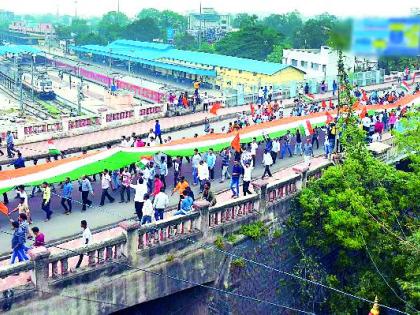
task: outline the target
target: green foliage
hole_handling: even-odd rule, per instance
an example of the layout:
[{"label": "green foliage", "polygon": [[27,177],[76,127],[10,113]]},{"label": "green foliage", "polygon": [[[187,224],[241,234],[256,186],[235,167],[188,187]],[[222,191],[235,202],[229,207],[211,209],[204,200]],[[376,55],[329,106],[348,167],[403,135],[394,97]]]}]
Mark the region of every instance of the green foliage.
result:
[{"label": "green foliage", "polygon": [[167,261],[165,262],[173,262],[175,258],[176,257],[172,254],[168,254],[165,260]]},{"label": "green foliage", "polygon": [[306,48],[319,49],[321,45],[325,45],[328,43],[329,35],[330,30],[333,30],[338,22],[337,18],[335,16],[328,14],[324,14],[311,18],[305,22],[301,28],[297,29],[293,37],[293,46],[297,48]]},{"label": "green foliage", "polygon": [[268,229],[262,221],[257,221],[257,222],[242,226],[239,232],[241,234],[256,240],[268,235]]},{"label": "green foliage", "polygon": [[289,43],[285,42],[281,43],[281,44],[273,46],[273,50],[267,57],[267,61],[272,62],[278,63],[282,63],[283,53],[283,49],[287,49],[291,48],[291,45]]},{"label": "green foliage", "polygon": [[238,268],[245,268],[246,264],[245,260],[241,257],[239,258],[233,259],[231,263],[232,266]]},{"label": "green foliage", "polygon": [[142,41],[153,41],[153,40],[161,37],[161,32],[158,26],[155,21],[151,18],[143,18],[134,21],[127,26],[123,36],[127,39]]},{"label": "green foliage", "polygon": [[220,235],[219,234],[216,238],[216,240],[214,242],[215,245],[218,249],[223,250],[225,247],[224,240],[222,236]]},{"label": "green foliage", "polygon": [[273,46],[282,40],[282,35],[272,28],[268,28],[262,25],[257,24],[246,26],[238,31],[227,34],[224,38],[215,44],[216,53],[217,52],[221,54],[253,59],[258,60],[265,60],[269,54],[273,51]]},{"label": "green foliage", "polygon": [[385,73],[389,75],[391,71],[396,71],[400,72],[404,70],[406,67],[418,69],[419,65],[419,61],[417,57],[410,57],[397,56],[393,57],[380,57],[378,60],[378,64],[379,68],[385,69]]},{"label": "green foliage", "polygon": [[194,36],[191,35],[187,33],[177,33],[179,34],[175,34],[174,43],[176,47],[177,48],[183,50],[197,50],[198,48],[198,44]]},{"label": "green foliage", "polygon": [[174,29],[176,34],[180,34],[184,33],[187,28],[188,21],[186,16],[181,15],[173,11],[167,10],[160,11],[156,9],[152,8],[146,8],[137,14],[136,18],[139,20],[146,19],[152,19],[155,23],[159,30],[162,38],[166,38],[166,32],[168,28]]},{"label": "green foliage", "polygon": [[233,18],[232,25],[235,28],[243,28],[251,25],[255,25],[258,21],[258,16],[254,15],[250,15],[246,13],[239,13]]},{"label": "green foliage", "polygon": [[279,238],[283,235],[283,231],[279,228],[275,229],[275,230],[272,235],[273,238]]},{"label": "green foliage", "polygon": [[237,235],[235,234],[229,234],[226,238],[227,241],[231,243],[234,243],[236,241],[237,237]]},{"label": "green foliage", "polygon": [[112,11],[105,14],[100,21],[98,25],[98,31],[100,35],[108,40],[106,41],[113,41],[117,39],[122,37],[122,32],[125,28],[129,21],[128,17],[123,13],[119,13],[115,11]]}]

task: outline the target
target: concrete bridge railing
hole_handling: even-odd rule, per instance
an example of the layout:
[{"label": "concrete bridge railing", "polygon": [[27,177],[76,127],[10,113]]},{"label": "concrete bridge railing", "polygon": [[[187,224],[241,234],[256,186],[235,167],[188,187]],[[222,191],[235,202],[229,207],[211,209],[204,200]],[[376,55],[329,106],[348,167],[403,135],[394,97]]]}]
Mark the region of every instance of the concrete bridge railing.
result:
[{"label": "concrete bridge railing", "polygon": [[[29,301],[45,294],[49,297],[60,294],[60,289],[76,286],[81,283],[88,285],[99,279],[104,274],[110,275],[138,268],[144,268],[161,264],[170,264],[168,257],[179,255],[186,251],[197,251],[202,244],[213,242],[218,235],[226,235],[237,231],[244,225],[260,220],[276,219],[281,222],[287,218],[289,202],[305,185],[308,178],[320,176],[322,170],[332,164],[326,160],[323,164],[313,168],[294,169],[298,173],[272,183],[262,180],[256,180],[252,183],[256,192],[250,195],[226,201],[211,207],[207,201],[199,200],[195,202],[193,212],[182,216],[176,216],[147,225],[141,226],[136,221],[124,221],[119,224],[122,233],[104,241],[77,248],[66,248],[59,246],[60,252],[55,252],[43,247],[36,248],[30,251],[31,261],[0,267],[0,277],[5,280],[19,272],[30,271],[30,283],[23,286],[32,288],[29,294],[26,290],[22,295],[21,301]],[[84,255],[84,264],[75,272],[73,267],[80,255]],[[14,286],[15,291],[18,292],[18,287]]]}]

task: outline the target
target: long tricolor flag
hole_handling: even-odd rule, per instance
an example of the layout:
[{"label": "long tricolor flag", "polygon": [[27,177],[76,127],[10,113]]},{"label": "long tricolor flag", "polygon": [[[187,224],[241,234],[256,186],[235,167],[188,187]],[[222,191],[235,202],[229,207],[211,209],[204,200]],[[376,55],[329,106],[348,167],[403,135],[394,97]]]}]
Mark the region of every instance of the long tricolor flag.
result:
[{"label": "long tricolor flag", "polygon": [[400,90],[401,89],[406,92],[409,92],[410,88],[410,83],[409,85],[406,81],[402,81],[400,86]]},{"label": "long tricolor flag", "polygon": [[305,94],[301,97],[307,102],[314,102],[315,100],[315,96],[312,94]]},{"label": "long tricolor flag", "polygon": [[312,125],[310,121],[311,120],[306,120],[306,124],[305,131],[306,136],[312,135],[314,132]]},{"label": "long tricolor flag", "polygon": [[61,155],[61,151],[57,149],[57,148],[54,143],[52,139],[48,140],[48,149],[49,155],[55,156],[56,155]]}]

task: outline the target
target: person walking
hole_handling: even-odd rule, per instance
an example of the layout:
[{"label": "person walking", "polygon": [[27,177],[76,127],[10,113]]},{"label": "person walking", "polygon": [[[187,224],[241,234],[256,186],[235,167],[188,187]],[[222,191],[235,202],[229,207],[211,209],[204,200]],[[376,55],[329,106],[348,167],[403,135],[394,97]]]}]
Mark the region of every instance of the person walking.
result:
[{"label": "person walking", "polygon": [[50,210],[51,190],[47,182],[43,182],[42,185],[42,191],[43,193],[42,202],[41,206],[42,210],[46,212],[46,218],[45,222],[49,221],[53,212]]},{"label": "person walking", "polygon": [[182,162],[181,157],[178,156],[177,158],[173,160],[173,164],[174,172],[173,177],[174,175],[173,184],[174,188],[177,186],[178,182],[179,179],[181,174]]},{"label": "person walking", "polygon": [[[88,228],[87,222],[86,220],[82,220],[80,224],[80,225],[82,229],[82,243],[85,247],[92,243],[92,234],[89,227]],[[83,260],[83,257],[86,255],[82,253],[82,254],[79,255],[79,259],[77,263],[75,269],[79,268]]]},{"label": "person walking", "polygon": [[250,183],[252,178],[252,175],[253,167],[250,162],[246,162],[243,171],[243,192],[245,197],[247,194],[251,194],[251,192],[249,190]]},{"label": "person walking", "polygon": [[142,222],[143,212],[142,212],[144,204],[144,198],[145,194],[147,194],[148,190],[147,186],[144,182],[143,178],[139,177],[137,181],[137,184],[130,184],[130,187],[134,189],[135,191],[134,201],[135,205],[135,211],[138,218],[139,222]]},{"label": "person walking", "polygon": [[166,190],[166,177],[168,174],[168,165],[167,165],[165,156],[161,156],[160,158],[160,162],[158,166],[159,168],[159,177],[161,182],[162,182],[164,190]]},{"label": "person walking", "polygon": [[316,149],[319,149],[319,129],[320,128],[316,127],[315,126],[314,131],[311,137],[311,142],[312,148],[316,142]]},{"label": "person walking", "polygon": [[160,191],[155,197],[153,203],[155,221],[162,220],[163,220],[164,212],[167,207],[169,204],[169,199],[168,195],[164,192],[163,186]]},{"label": "person walking", "polygon": [[101,194],[100,207],[104,206],[105,200],[105,198],[108,198],[109,202],[112,203],[116,200],[109,194],[108,189],[111,188],[112,190],[112,182],[111,178],[107,169],[104,169],[101,179],[101,186],[102,192]]},{"label": "person walking", "polygon": [[191,160],[192,162],[192,168],[193,184],[195,187],[198,183],[198,169],[200,162],[202,159],[201,155],[198,153],[198,149],[194,149],[194,153]]},{"label": "person walking", "polygon": [[262,180],[267,175],[270,177],[272,177],[271,170],[270,172],[270,167],[273,163],[272,157],[270,152],[266,150],[264,150],[263,161],[262,161],[265,168],[264,167],[264,172],[262,176]]},{"label": "person walking", "polygon": [[146,193],[144,196],[143,215],[142,222],[141,220],[141,225],[142,225],[153,222],[152,221],[153,209],[153,205],[150,199],[150,195]]},{"label": "person walking", "polygon": [[[126,202],[126,203],[130,202],[130,196],[131,194],[130,190],[130,186],[132,178],[131,174],[129,171],[128,166],[127,168],[126,166],[121,174],[121,184],[120,199],[121,197],[120,203],[122,203]],[[125,200],[125,196],[126,194],[127,200]]]},{"label": "person walking", "polygon": [[204,188],[204,184],[209,180],[209,170],[208,166],[206,162],[202,160],[203,161],[200,161],[198,168],[198,178],[200,182],[200,193],[202,193]]},{"label": "person walking", "polygon": [[295,138],[296,142],[294,150],[294,155],[300,154],[298,155],[302,156],[302,137],[299,129],[296,129],[296,134]]},{"label": "person walking", "polygon": [[61,204],[66,212],[63,213],[69,215],[72,211],[72,196],[73,186],[71,182],[69,177],[67,177],[62,187],[62,193]]},{"label": "person walking", "polygon": [[288,152],[290,157],[292,157],[292,152],[290,146],[291,138],[291,134],[289,129],[284,136],[283,139],[283,145],[281,149],[281,159],[283,159],[285,154],[286,154],[286,150]]},{"label": "person walking", "polygon": [[232,168],[232,172],[231,179],[230,188],[232,192],[232,198],[238,198],[239,194],[239,181],[240,177],[243,172],[242,167],[239,162],[238,160],[234,160],[234,163]]},{"label": "person walking", "polygon": [[208,164],[209,176],[210,180],[213,181],[214,179],[214,170],[216,162],[216,156],[212,148],[210,148],[206,158],[207,166]]},{"label": "person walking", "polygon": [[18,262],[29,260],[25,252],[25,233],[17,221],[12,221],[11,223],[14,231],[13,234],[11,244],[12,249],[11,264],[14,264],[16,258],[20,261]]},{"label": "person walking", "polygon": [[79,179],[79,191],[81,192],[82,198],[82,211],[86,211],[86,206],[91,207],[92,205],[92,201],[88,199],[89,195],[89,192],[93,197],[94,193],[93,190],[92,185],[89,179],[85,174],[80,181]]},{"label": "person walking", "polygon": [[223,183],[226,179],[230,178],[229,170],[229,166],[231,157],[230,149],[229,148],[225,148],[220,154],[221,158],[221,178],[220,183]]},{"label": "person walking", "polygon": [[11,131],[7,131],[6,138],[6,146],[7,154],[8,158],[13,158],[15,154],[16,151],[14,147],[14,137]]},{"label": "person walking", "polygon": [[154,132],[157,139],[158,137],[161,145],[163,143],[162,138],[162,133],[160,124],[159,120],[156,120],[155,123]]},{"label": "person walking", "polygon": [[271,152],[273,160],[273,164],[277,163],[276,162],[277,157],[280,151],[281,144],[280,143],[279,139],[274,139],[273,142]]},{"label": "person walking", "polygon": [[304,157],[304,161],[307,166],[309,167],[311,163],[310,161],[314,154],[313,153],[313,148],[311,143],[311,139],[309,138],[307,138],[306,142],[303,148]]},{"label": "person walking", "polygon": [[161,188],[163,188],[163,184],[161,180],[160,181],[160,176],[156,174],[154,179],[153,186],[153,191],[151,195],[154,197],[155,196],[160,192]]},{"label": "person walking", "polygon": [[254,136],[252,143],[250,144],[251,148],[251,153],[253,165],[255,168],[256,162],[256,156],[258,148],[258,144],[256,139]]}]

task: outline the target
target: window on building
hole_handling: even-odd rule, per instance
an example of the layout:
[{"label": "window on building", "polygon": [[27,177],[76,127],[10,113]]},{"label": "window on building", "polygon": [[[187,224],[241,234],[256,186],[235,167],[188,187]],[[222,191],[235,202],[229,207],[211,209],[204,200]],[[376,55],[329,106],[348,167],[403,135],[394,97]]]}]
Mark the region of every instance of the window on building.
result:
[{"label": "window on building", "polygon": [[302,61],[301,60],[300,65],[302,68],[307,68],[307,66],[308,62],[306,61]]},{"label": "window on building", "polygon": [[325,74],[326,70],[326,65],[322,65],[322,70]]},{"label": "window on building", "polygon": [[297,60],[293,59],[292,58],[291,63],[293,66],[297,66],[297,62],[298,64]]},{"label": "window on building", "polygon": [[315,63],[311,63],[311,68],[314,70],[318,70],[319,68],[319,64]]}]

